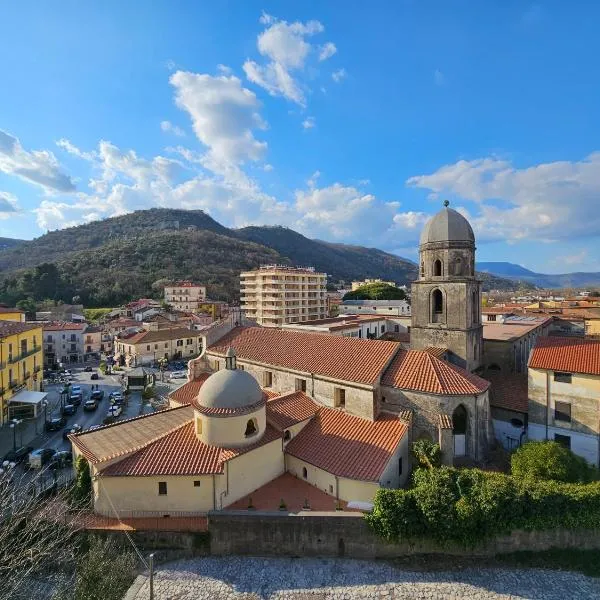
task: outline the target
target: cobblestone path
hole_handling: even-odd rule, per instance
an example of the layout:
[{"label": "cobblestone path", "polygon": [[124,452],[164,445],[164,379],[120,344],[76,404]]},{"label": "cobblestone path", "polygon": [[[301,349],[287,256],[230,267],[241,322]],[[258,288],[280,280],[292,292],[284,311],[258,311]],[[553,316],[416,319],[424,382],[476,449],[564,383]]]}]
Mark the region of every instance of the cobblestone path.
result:
[{"label": "cobblestone path", "polygon": [[[337,559],[306,559],[230,557],[226,558],[211,557],[170,563],[158,567],[154,587],[156,600],[356,600],[360,599],[495,600],[522,599],[545,600],[600,599],[600,580],[575,573],[544,570],[490,569],[469,569],[454,571],[424,572],[401,570],[380,562]],[[149,586],[146,577],[139,576],[125,600],[148,600]]]}]

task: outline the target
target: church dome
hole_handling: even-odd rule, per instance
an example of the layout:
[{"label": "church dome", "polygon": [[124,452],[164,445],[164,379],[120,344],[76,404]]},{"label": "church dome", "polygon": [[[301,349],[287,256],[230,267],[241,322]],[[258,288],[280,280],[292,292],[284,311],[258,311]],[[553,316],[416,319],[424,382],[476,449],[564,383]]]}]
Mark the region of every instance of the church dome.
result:
[{"label": "church dome", "polygon": [[256,407],[265,401],[263,392],[254,377],[245,371],[236,369],[225,369],[212,374],[204,383],[201,388],[194,404],[203,412],[216,413],[243,413]]},{"label": "church dome", "polygon": [[472,228],[467,219],[454,209],[449,208],[446,202],[444,208],[431,218],[425,225],[421,235],[420,242],[421,245],[429,243],[439,242],[456,241],[475,242],[475,237]]}]

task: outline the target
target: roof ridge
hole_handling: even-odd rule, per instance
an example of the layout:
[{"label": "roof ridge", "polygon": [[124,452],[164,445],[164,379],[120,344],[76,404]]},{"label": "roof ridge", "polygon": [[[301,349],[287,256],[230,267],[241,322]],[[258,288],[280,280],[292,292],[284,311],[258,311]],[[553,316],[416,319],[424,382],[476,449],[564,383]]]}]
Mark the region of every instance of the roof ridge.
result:
[{"label": "roof ridge", "polygon": [[444,387],[437,363],[435,362],[439,360],[430,353],[424,350],[420,350],[426,357],[435,375],[436,381],[439,391],[438,393],[443,394],[444,392]]}]

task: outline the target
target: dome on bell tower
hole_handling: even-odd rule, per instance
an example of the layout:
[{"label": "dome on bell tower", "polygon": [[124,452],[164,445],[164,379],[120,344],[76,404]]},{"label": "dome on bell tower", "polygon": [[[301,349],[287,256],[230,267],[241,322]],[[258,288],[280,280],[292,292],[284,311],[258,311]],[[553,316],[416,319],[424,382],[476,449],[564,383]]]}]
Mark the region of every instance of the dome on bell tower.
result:
[{"label": "dome on bell tower", "polygon": [[425,225],[421,235],[420,242],[421,245],[431,243],[452,241],[475,242],[475,237],[471,225],[465,217],[455,210],[448,207],[448,201],[444,201],[444,208],[432,217]]}]

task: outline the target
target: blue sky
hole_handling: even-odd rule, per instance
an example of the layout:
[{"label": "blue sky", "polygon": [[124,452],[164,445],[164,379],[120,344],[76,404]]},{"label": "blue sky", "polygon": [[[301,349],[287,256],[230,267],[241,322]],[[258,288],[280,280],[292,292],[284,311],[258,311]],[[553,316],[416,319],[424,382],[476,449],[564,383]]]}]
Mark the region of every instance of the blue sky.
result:
[{"label": "blue sky", "polygon": [[3,57],[0,77],[0,236],[31,238],[54,229],[153,206],[202,208],[224,225],[283,224],[312,237],[378,247],[414,259],[420,228],[445,198],[470,218],[478,239],[478,260],[508,260],[545,273],[600,269],[600,85],[599,3],[592,1],[439,1],[340,2],[79,2],[22,2],[0,4]]}]

